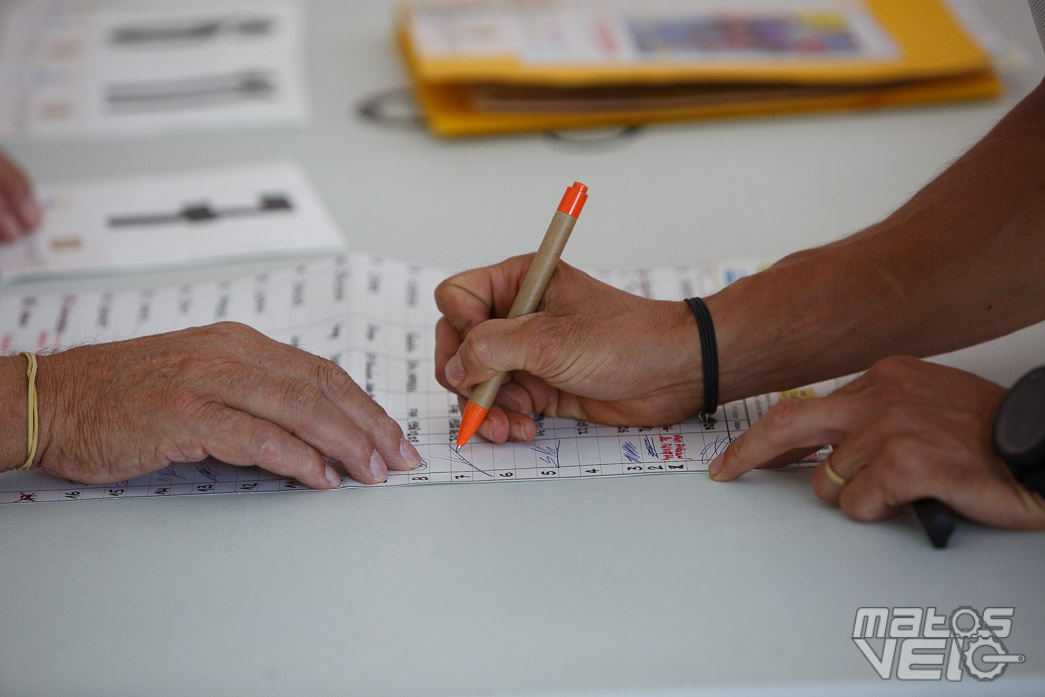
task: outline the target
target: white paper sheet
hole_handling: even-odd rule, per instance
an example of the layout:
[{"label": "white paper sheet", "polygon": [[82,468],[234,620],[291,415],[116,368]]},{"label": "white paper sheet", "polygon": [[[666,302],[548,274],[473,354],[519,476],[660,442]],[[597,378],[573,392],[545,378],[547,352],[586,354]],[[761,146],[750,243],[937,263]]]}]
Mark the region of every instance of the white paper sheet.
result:
[{"label": "white paper sheet", "polygon": [[40,187],[38,194],[44,209],[44,221],[40,229],[16,243],[0,245],[0,281],[39,277],[119,272],[256,257],[343,251],[346,241],[302,169],[293,162],[274,162],[236,167],[133,177]]},{"label": "white paper sheet", "polygon": [[[411,472],[392,472],[383,486],[576,478],[705,471],[711,459],[780,398],[778,393],[720,406],[714,427],[695,420],[666,427],[604,426],[562,419],[539,418],[534,442],[493,445],[476,437],[457,454],[452,447],[461,418],[456,398],[439,386],[434,377],[434,327],[438,314],[433,297],[434,286],[447,275],[444,271],[364,254],[310,262],[273,273],[232,280],[144,290],[37,296],[0,296],[0,354],[144,335],[231,318],[251,325],[275,339],[295,345],[336,361],[403,426],[405,434],[423,456],[423,467]],[[94,486],[51,477],[38,471],[0,473],[0,503],[9,503],[293,490],[303,485],[252,467],[234,467],[210,460],[200,463],[176,464],[129,481]],[[596,274],[606,282],[649,297],[674,298],[707,293],[756,269],[752,263],[606,271]],[[788,396],[823,395],[836,387],[834,380]],[[345,477],[342,488],[365,486]]]},{"label": "white paper sheet", "polygon": [[23,0],[7,6],[0,41],[0,138],[60,139],[151,136],[176,131],[255,127],[302,123],[308,114],[301,74],[300,6],[289,0],[182,0],[177,3],[153,2]]}]

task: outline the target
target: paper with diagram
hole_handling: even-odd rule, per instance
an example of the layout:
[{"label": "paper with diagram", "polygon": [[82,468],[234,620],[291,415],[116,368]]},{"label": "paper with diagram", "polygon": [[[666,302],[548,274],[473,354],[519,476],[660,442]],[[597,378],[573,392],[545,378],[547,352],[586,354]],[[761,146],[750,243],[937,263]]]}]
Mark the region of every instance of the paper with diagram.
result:
[{"label": "paper with diagram", "polygon": [[328,253],[343,250],[347,242],[301,167],[294,162],[269,162],[242,166],[41,186],[38,193],[45,213],[41,228],[16,243],[0,246],[0,280],[126,272],[253,258]]},{"label": "paper with diagram", "polygon": [[301,6],[290,0],[185,0],[175,3],[104,0],[73,2],[66,0],[21,0],[5,7],[0,45],[0,137],[38,139],[119,138],[156,135],[173,132],[300,124],[308,115],[301,68]]}]

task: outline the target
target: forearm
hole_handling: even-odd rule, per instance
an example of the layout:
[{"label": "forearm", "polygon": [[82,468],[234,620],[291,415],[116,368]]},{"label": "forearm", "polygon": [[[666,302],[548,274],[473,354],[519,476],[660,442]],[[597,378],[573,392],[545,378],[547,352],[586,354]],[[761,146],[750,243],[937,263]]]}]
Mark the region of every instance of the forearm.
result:
[{"label": "forearm", "polygon": [[885,221],[841,241],[788,256],[763,273],[739,281],[708,300],[719,335],[723,400],[793,386],[868,368],[873,361],[890,354],[932,355],[994,338],[1045,318],[1045,166],[1045,88],[1039,86],[976,146]]}]

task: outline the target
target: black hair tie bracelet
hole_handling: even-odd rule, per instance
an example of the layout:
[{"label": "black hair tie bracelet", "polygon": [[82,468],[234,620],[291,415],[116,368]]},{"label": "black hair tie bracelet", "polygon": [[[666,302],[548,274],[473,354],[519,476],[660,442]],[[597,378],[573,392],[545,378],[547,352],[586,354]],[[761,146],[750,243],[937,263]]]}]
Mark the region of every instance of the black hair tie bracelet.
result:
[{"label": "black hair tie bracelet", "polygon": [[718,405],[718,358],[717,343],[714,327],[709,309],[703,300],[697,297],[692,297],[685,300],[695,316],[698,327],[702,357],[704,397],[703,406],[698,417],[706,424],[715,423],[714,415],[717,411]]}]

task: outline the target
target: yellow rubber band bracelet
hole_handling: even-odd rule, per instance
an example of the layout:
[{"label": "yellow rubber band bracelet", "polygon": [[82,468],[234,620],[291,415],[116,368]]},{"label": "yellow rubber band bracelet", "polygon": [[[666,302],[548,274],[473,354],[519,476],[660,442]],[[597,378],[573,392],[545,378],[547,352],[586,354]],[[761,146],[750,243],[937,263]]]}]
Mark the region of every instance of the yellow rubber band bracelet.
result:
[{"label": "yellow rubber band bracelet", "polygon": [[20,470],[28,470],[32,468],[39,442],[39,422],[37,392],[35,382],[37,371],[37,360],[35,354],[28,352],[19,352],[28,359],[27,373],[28,385],[27,410],[28,414],[27,433],[27,457],[24,463],[16,469]]}]

